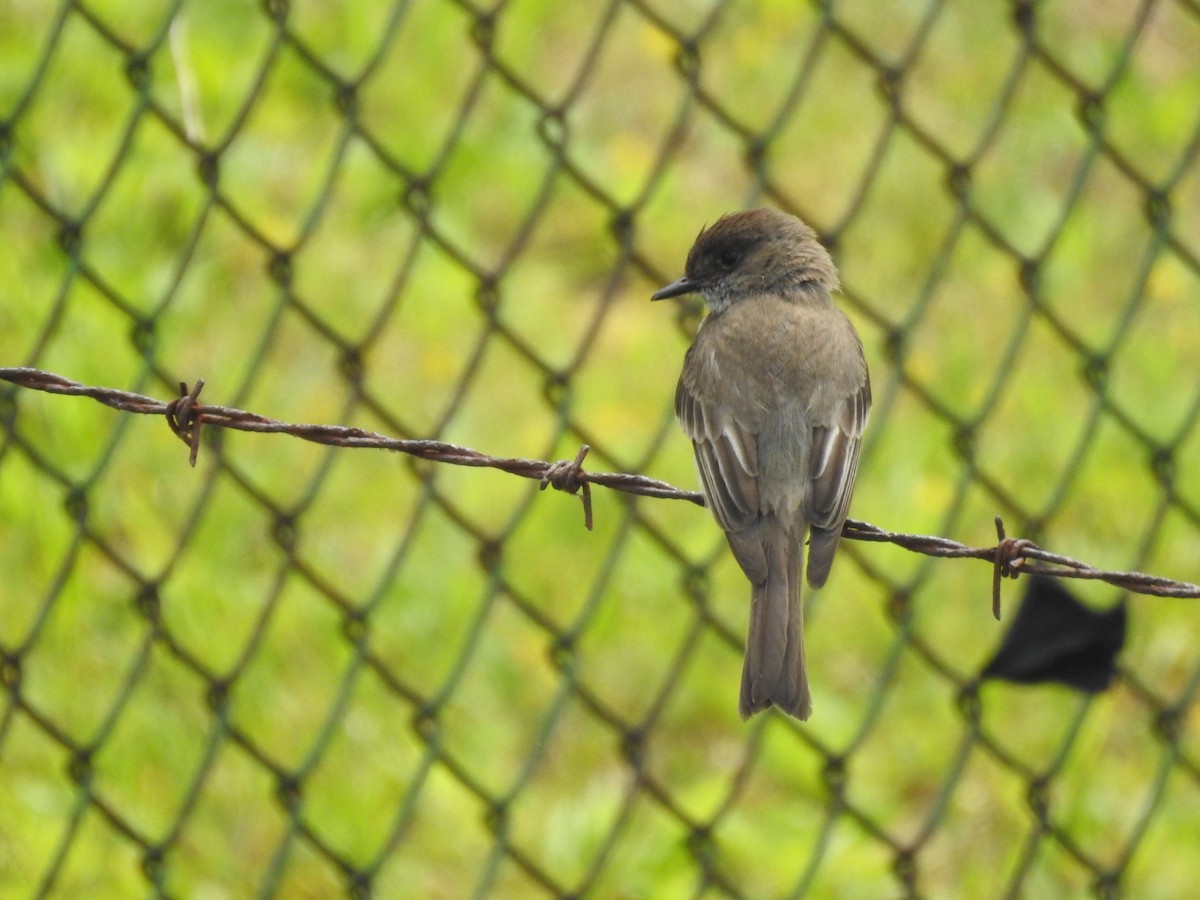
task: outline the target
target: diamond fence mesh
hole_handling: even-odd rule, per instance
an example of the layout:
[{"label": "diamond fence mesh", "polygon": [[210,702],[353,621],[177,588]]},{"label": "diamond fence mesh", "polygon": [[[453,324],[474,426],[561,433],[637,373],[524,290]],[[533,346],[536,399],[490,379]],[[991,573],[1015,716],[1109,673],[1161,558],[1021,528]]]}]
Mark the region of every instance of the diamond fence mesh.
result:
[{"label": "diamond fence mesh", "polygon": [[[505,456],[563,459],[590,444],[589,468],[642,473],[693,489],[691,454],[670,413],[675,379],[698,309],[647,303],[650,291],[676,276],[698,227],[725,211],[763,203],[795,211],[818,229],[842,269],[845,305],[863,335],[877,396],[851,515],[888,528],[987,543],[998,513],[1010,531],[1099,565],[1196,580],[1200,503],[1200,10],[1193,0],[1087,3],[494,2],[23,2],[0,4],[0,362],[163,397],[203,376],[206,400],[292,421],[349,424],[404,438],[439,438]],[[594,490],[595,530],[583,530],[578,501],[502,473],[207,428],[196,469],[160,421],[5,385],[0,393],[0,892],[7,896],[897,896],[1189,896],[1199,881],[1200,744],[1194,714],[1200,674],[1194,601],[1137,597],[1115,687],[1092,699],[1058,688],[980,684],[976,675],[999,641],[987,567],[847,541],[828,587],[807,597],[815,717],[804,726],[771,713],[742,724],[735,705],[748,591],[707,512],[690,504]],[[1094,605],[1118,599],[1115,587],[1076,587]]]}]

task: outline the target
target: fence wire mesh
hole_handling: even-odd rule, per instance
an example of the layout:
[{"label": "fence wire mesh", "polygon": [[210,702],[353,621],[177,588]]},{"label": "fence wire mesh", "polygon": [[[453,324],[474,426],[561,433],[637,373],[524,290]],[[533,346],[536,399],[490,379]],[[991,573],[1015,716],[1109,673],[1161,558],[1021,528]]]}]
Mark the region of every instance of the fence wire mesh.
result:
[{"label": "fence wire mesh", "polygon": [[[852,515],[887,528],[987,543],[998,513],[1013,533],[1108,569],[1136,569],[1196,581],[1200,514],[1200,7],[1192,0],[1129,2],[596,2],[425,0],[347,3],[28,1],[0,5],[0,361],[166,398],[202,376],[208,401],[296,422],[344,423],[399,437],[447,440],[501,456],[568,459],[586,442],[589,468],[641,473],[692,489],[690,450],[670,415],[674,382],[698,309],[647,303],[650,292],[678,275],[693,235],[722,212],[755,204],[780,205],[814,224],[841,266],[845,305],[864,337],[877,395]],[[1195,601],[1136,596],[1116,686],[1096,697],[977,680],[999,640],[986,567],[846,541],[829,586],[807,598],[815,717],[804,725],[770,714],[741,724],[734,711],[748,591],[707,512],[687,503],[594,492],[595,530],[583,530],[577,501],[501,473],[209,428],[195,470],[161,422],[7,385],[0,389],[0,886],[5,896],[1039,896],[1187,897],[1200,879],[1195,833],[1200,797]],[[1099,583],[1076,588],[1093,605],[1122,596]]]}]

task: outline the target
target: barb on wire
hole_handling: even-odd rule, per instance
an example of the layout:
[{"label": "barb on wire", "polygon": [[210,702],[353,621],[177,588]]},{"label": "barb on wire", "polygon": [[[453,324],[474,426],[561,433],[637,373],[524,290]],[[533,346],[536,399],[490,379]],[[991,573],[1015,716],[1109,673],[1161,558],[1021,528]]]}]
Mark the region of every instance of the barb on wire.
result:
[{"label": "barb on wire", "polygon": [[583,473],[582,462],[591,448],[585,444],[580,449],[574,461],[561,461],[551,464],[541,478],[540,489],[545,490],[547,486],[553,485],[557,490],[572,494],[582,490],[581,496],[585,518],[585,528],[590,531],[593,527],[590,487],[588,481],[582,478]]},{"label": "barb on wire", "polygon": [[198,406],[198,396],[204,385],[204,379],[198,379],[190,391],[184,382],[179,384],[180,396],[167,404],[166,413],[167,422],[172,431],[190,447],[189,462],[194,469],[198,458],[200,435],[200,418]]},{"label": "barb on wire", "polygon": [[[453,465],[494,468],[540,482],[541,490],[549,486],[581,497],[587,529],[593,525],[590,485],[599,485],[630,494],[687,501],[705,506],[702,493],[682,490],[662,481],[638,474],[585,471],[582,464],[590,448],[584,444],[573,460],[550,461],[496,457],[465,447],[434,440],[397,439],[355,427],[287,423],[239,409],[199,404],[198,398],[204,382],[199,379],[191,389],[181,383],[180,396],[168,402],[122,390],[84,385],[59,375],[32,368],[0,368],[0,379],[24,388],[65,395],[86,396],[117,410],[147,415],[164,415],[172,432],[190,447],[189,463],[196,464],[203,425],[252,432],[288,434],[315,443],[344,447],[386,449]],[[999,591],[1002,578],[1016,578],[1022,573],[1037,573],[1055,577],[1099,580],[1132,592],[1163,597],[1200,598],[1200,586],[1144,573],[1104,570],[1047,550],[1026,539],[1007,538],[1001,518],[996,517],[998,544],[992,547],[973,547],[943,537],[892,532],[861,521],[847,519],[841,536],[853,540],[890,543],[911,551],[935,557],[981,559],[993,564],[993,613],[999,618]]]}]

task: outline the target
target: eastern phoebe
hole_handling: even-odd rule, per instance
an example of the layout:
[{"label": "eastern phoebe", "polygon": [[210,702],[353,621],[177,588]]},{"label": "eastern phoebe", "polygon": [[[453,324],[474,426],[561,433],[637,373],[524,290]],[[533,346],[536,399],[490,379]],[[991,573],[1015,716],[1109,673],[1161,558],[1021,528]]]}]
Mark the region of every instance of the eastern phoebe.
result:
[{"label": "eastern phoebe", "polygon": [[831,292],[840,286],[835,265],[811,228],[796,218],[771,208],[728,214],[701,231],[687,257],[685,276],[652,295],[652,301],[699,292],[709,311],[687,353],[676,393],[675,410],[684,431],[691,438],[706,499],[753,589],[739,705],[743,720],[772,704],[803,721],[811,714],[811,698],[805,670],[800,572],[805,536],[810,535],[806,578],[814,589],[826,582],[849,506],[862,437],[872,399],[862,344],[848,318],[832,303]]}]

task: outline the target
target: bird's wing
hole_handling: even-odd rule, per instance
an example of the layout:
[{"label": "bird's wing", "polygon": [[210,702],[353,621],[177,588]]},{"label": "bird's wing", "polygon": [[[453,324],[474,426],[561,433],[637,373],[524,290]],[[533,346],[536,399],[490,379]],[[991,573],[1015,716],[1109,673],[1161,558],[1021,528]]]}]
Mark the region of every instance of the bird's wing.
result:
[{"label": "bird's wing", "polygon": [[865,379],[858,391],[844,399],[835,409],[832,421],[827,425],[815,426],[812,431],[812,454],[810,464],[811,488],[807,518],[813,527],[839,530],[847,515],[857,469],[862,437],[867,421],[871,404],[871,391],[869,381]]},{"label": "bird's wing", "polygon": [[758,518],[759,512],[757,436],[727,413],[720,411],[713,405],[700,402],[681,379],[676,394],[676,413],[683,429],[693,443],[697,463],[705,494],[718,522],[725,531],[732,534],[743,530]]}]

